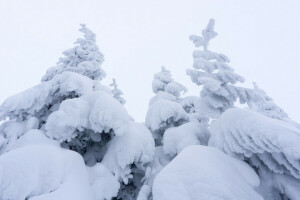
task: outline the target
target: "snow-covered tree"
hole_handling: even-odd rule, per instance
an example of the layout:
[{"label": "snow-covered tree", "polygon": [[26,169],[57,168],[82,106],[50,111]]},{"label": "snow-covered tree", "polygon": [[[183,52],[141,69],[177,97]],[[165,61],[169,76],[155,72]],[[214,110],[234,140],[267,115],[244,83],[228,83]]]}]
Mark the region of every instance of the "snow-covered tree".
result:
[{"label": "snow-covered tree", "polygon": [[[193,35],[189,37],[194,43],[196,47],[203,47],[203,50],[196,50],[193,55],[194,59],[194,70],[187,70],[187,74],[191,77],[192,81],[199,85],[204,85],[201,94],[201,98],[197,100],[196,107],[196,112],[200,113],[204,113],[209,117],[219,119],[212,121],[210,126],[211,134],[209,141],[209,145],[220,149],[232,156],[243,160],[253,167],[260,177],[261,183],[259,187],[259,193],[267,200],[277,200],[288,199],[295,200],[299,199],[299,194],[298,189],[300,185],[299,173],[300,157],[298,154],[300,141],[300,132],[299,125],[288,118],[287,114],[278,106],[274,102],[266,93],[255,84],[253,89],[240,87],[234,85],[238,82],[243,82],[244,78],[234,73],[233,69],[228,65],[229,60],[225,55],[212,52],[208,50],[208,44],[217,34],[214,30],[214,20],[210,20],[206,28],[202,32],[202,37]],[[237,108],[234,108],[234,104],[238,98],[242,104],[247,103],[249,110]]]},{"label": "snow-covered tree", "polygon": [[[208,117],[212,119],[209,125],[211,133],[208,144],[212,147],[184,145],[186,142],[192,144],[193,138],[188,133],[191,128],[199,130],[197,126],[184,127],[189,123],[173,128],[169,128],[164,132],[163,149],[169,155],[179,154],[170,162],[166,162],[164,158],[159,166],[159,160],[151,167],[159,169],[152,183],[153,187],[152,191],[153,199],[157,200],[168,199],[254,199],[277,200],[299,200],[300,174],[300,158],[299,154],[300,134],[300,125],[288,118],[287,114],[273,102],[269,96],[255,84],[253,89],[240,87],[234,84],[244,81],[242,77],[234,73],[233,69],[228,64],[229,60],[225,55],[212,52],[208,50],[209,41],[217,35],[214,29],[214,20],[210,20],[201,37],[193,35],[189,38],[194,42],[196,47],[203,47],[203,50],[194,51],[194,70],[187,70],[187,73],[196,84],[203,85],[200,97],[187,97],[180,100],[186,112],[204,119]],[[242,103],[248,104],[248,109],[234,108],[237,98]],[[227,156],[216,149],[222,150]],[[147,192],[147,186],[143,189]]]},{"label": "snow-covered tree", "polygon": [[[64,52],[65,58],[61,58],[58,66],[48,70],[41,83],[27,90],[6,99],[0,107],[0,120],[7,120],[0,125],[0,153],[6,152],[4,157],[0,156],[0,179],[1,190],[0,197],[6,199],[15,199],[34,198],[38,195],[45,199],[55,199],[63,192],[69,194],[67,190],[76,190],[81,194],[77,184],[85,184],[84,194],[89,194],[86,199],[110,199],[114,197],[118,199],[135,199],[141,187],[141,180],[145,173],[145,165],[153,160],[154,152],[154,141],[150,132],[144,125],[135,122],[120,102],[114,98],[109,88],[100,84],[99,80],[105,75],[104,71],[100,68],[103,58],[95,42],[95,34],[82,25],[81,31],[85,34],[83,39],[77,39],[78,46]],[[11,153],[19,145],[28,146],[28,150],[23,149],[28,155],[20,159],[21,165],[16,164],[16,168],[9,168],[10,159],[15,159],[17,153]],[[24,184],[17,181],[21,179],[29,183],[38,176],[49,171],[56,179],[42,179],[25,189],[18,192],[18,184]],[[75,181],[73,185],[58,185],[57,180],[61,182],[63,177],[72,177],[69,182]],[[77,160],[74,165],[78,165],[74,173],[82,173],[76,180],[71,167],[74,159]],[[54,157],[51,153],[56,154],[66,154],[66,156],[61,155],[58,160],[48,161],[46,157]],[[34,155],[35,168],[30,171],[30,154]],[[21,178],[21,171],[32,174]],[[36,135],[32,134],[33,130],[43,137],[36,139]],[[2,178],[2,170],[11,172]],[[39,155],[33,154],[39,149],[36,145],[40,146],[41,151]],[[54,189],[58,191],[52,195],[46,195]],[[48,143],[56,142],[55,147],[49,147]],[[51,170],[52,165],[46,163],[52,163],[58,167]],[[76,158],[68,158],[70,154],[74,154]],[[85,199],[80,195],[75,199]],[[8,183],[15,186],[7,187]],[[60,161],[66,159],[65,164]],[[45,188],[49,182],[49,188]],[[81,177],[83,182],[79,183]],[[65,199],[66,195],[60,197]],[[111,188],[108,184],[112,184]]]},{"label": "snow-covered tree", "polygon": [[155,74],[152,83],[152,90],[156,95],[150,100],[149,107],[146,117],[146,125],[153,133],[156,143],[158,146],[162,144],[162,137],[165,130],[170,127],[178,126],[188,120],[188,116],[180,103],[180,97],[182,93],[186,92],[186,88],[182,85],[174,81],[169,70],[164,67],[162,67],[160,72]]},{"label": "snow-covered tree", "polygon": [[202,36],[191,35],[190,38],[193,42],[196,47],[203,47],[203,50],[195,50],[193,54],[193,60],[194,58],[193,66],[194,70],[188,68],[187,73],[191,78],[192,81],[198,85],[203,85],[203,88],[201,92],[201,95],[203,103],[206,104],[207,110],[207,115],[210,117],[215,117],[229,108],[233,106],[238,97],[240,97],[242,92],[244,92],[243,89],[238,87],[234,85],[238,82],[243,82],[244,78],[236,74],[233,70],[227,63],[229,63],[229,59],[223,54],[213,52],[208,50],[209,41],[218,35],[214,30],[214,25],[215,23],[213,19],[211,19],[208,24],[206,28],[202,32]]},{"label": "snow-covered tree", "polygon": [[188,69],[186,74],[190,76],[192,81],[198,85],[202,85],[201,98],[197,103],[196,110],[203,115],[212,118],[217,118],[222,113],[228,109],[233,107],[238,98],[241,104],[247,103],[250,108],[270,117],[279,119],[286,118],[287,114],[273,102],[273,101],[264,91],[260,89],[254,83],[254,89],[247,88],[236,86],[236,83],[240,82],[244,82],[244,78],[234,72],[233,68],[228,65],[230,61],[226,55],[214,52],[208,50],[208,46],[211,39],[215,38],[217,34],[214,29],[215,21],[211,18],[206,28],[202,30],[202,36],[191,35],[190,38],[196,47],[204,49],[200,50],[195,50],[193,53],[193,69]]},{"label": "snow-covered tree", "polygon": [[192,102],[193,97],[181,97],[187,90],[184,86],[179,83],[174,81],[169,70],[162,66],[161,72],[155,74],[152,84],[152,88],[155,96],[151,98],[148,111],[146,117],[146,126],[150,129],[155,140],[156,147],[154,160],[148,165],[143,183],[144,184],[139,194],[139,200],[152,199],[152,186],[156,176],[170,161],[186,147],[192,145],[207,144],[209,136],[209,133],[207,127],[206,119],[199,117],[193,110]]},{"label": "snow-covered tree", "polygon": [[60,74],[67,71],[75,72],[88,77],[94,80],[100,80],[106,76],[106,73],[101,69],[101,65],[104,60],[103,54],[100,52],[98,47],[96,43],[96,35],[92,31],[87,28],[85,24],[81,24],[81,28],[78,30],[84,33],[84,38],[80,38],[75,42],[76,46],[63,52],[64,57],[60,58],[56,66],[50,68],[44,76],[43,75],[42,81],[48,81],[52,79],[56,74]]},{"label": "snow-covered tree", "polygon": [[115,79],[112,79],[112,83],[109,85],[114,88],[111,90],[111,91],[113,95],[114,98],[118,100],[121,104],[125,104],[126,102],[126,100],[120,95],[123,95],[123,92],[119,89]]}]

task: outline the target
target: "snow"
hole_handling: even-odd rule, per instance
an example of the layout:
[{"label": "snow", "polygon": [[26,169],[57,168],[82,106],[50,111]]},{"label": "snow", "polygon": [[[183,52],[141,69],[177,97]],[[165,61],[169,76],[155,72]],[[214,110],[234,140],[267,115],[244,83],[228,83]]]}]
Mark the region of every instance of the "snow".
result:
[{"label": "snow", "polygon": [[166,130],[163,136],[163,147],[164,153],[170,155],[170,156],[174,156],[181,152],[184,148],[188,146],[201,144],[202,145],[207,145],[209,137],[209,133],[206,127],[206,126],[203,125],[197,122],[189,122],[177,127],[173,127]]},{"label": "snow", "polygon": [[80,96],[87,93],[91,92],[95,90],[103,89],[98,82],[90,79],[79,74],[71,72],[65,72],[55,76],[49,81],[41,83],[35,86],[20,93],[10,97],[6,99],[0,107],[0,119],[4,119],[6,117],[22,119],[28,116],[41,115],[43,114],[43,109],[48,106],[51,106],[57,103],[67,96]]},{"label": "snow", "polygon": [[211,137],[209,141],[209,145],[217,147],[230,154],[249,158],[253,165],[258,166],[262,164],[266,165],[269,169],[275,173],[290,175],[300,179],[300,150],[299,146],[300,142],[300,129],[283,121],[267,117],[258,113],[248,110],[235,108],[227,111],[217,120],[211,125]]},{"label": "snow", "polygon": [[163,91],[159,91],[154,97],[152,97],[149,103],[149,107],[150,106],[156,102],[157,101],[161,99],[172,101],[176,102],[178,101],[176,97],[173,95],[169,93]]},{"label": "snow", "polygon": [[126,126],[122,135],[114,137],[109,143],[107,150],[102,162],[109,170],[115,174],[115,176],[120,177],[126,185],[131,175],[130,165],[134,163],[137,165],[143,165],[152,161],[154,154],[154,141],[150,132],[143,124],[138,123],[134,122],[129,122]]},{"label": "snow", "polygon": [[82,158],[77,152],[62,149],[52,145],[28,145],[8,152],[0,156],[0,188],[0,195],[1,199],[7,199],[22,200],[26,199],[35,200],[62,200],[66,198],[76,200],[90,200],[94,199],[92,191],[90,187],[87,172]]},{"label": "snow", "polygon": [[168,101],[169,100],[160,99],[151,105],[148,110],[146,117],[145,123],[147,127],[154,131],[161,129],[164,129],[169,123],[182,121],[187,119],[188,118],[187,114],[180,104],[176,102]]},{"label": "snow", "polygon": [[154,75],[154,79],[152,83],[152,89],[154,93],[158,93],[160,91],[164,91],[167,84],[174,81],[173,80],[170,71],[168,70],[164,67],[162,67],[161,70],[161,72],[157,73]]},{"label": "snow", "polygon": [[44,144],[47,145],[51,145],[59,147],[60,145],[57,141],[49,139],[50,138],[46,137],[44,132],[38,129],[32,129],[24,133],[24,135],[18,138],[10,147],[11,148],[6,148],[6,151],[10,151],[24,146],[31,145],[40,145]]},{"label": "snow", "polygon": [[38,124],[38,119],[34,117],[30,117],[28,120],[22,121],[19,122],[19,121],[12,120],[6,121],[0,125],[0,143],[2,144],[0,150],[0,152],[4,152],[10,149],[12,145],[16,142],[18,138],[25,134],[28,130],[38,128],[39,122]]},{"label": "snow", "polygon": [[226,199],[235,200],[262,200],[263,198],[259,194],[255,192],[254,188],[259,186],[259,178],[251,168],[250,166],[243,162],[228,156],[216,148],[197,145],[187,147],[166,166],[155,178],[153,186],[153,200],[209,200],[213,199],[218,200]]},{"label": "snow", "polygon": [[76,46],[63,52],[65,57],[60,58],[57,65],[47,70],[46,74],[43,76],[42,81],[48,81],[52,79],[55,75],[60,74],[67,71],[77,73],[87,77],[94,80],[100,80],[106,76],[106,74],[100,67],[104,60],[104,55],[100,52],[96,42],[96,35],[92,31],[87,28],[85,24],[81,24],[81,29],[79,29],[84,35],[84,39],[79,39],[75,42]]},{"label": "snow", "polygon": [[175,82],[171,82],[167,84],[165,88],[165,91],[170,94],[171,94],[176,97],[178,98],[183,94],[187,92],[187,90],[184,86],[179,83]]},{"label": "snow", "polygon": [[113,79],[113,82],[109,85],[113,87],[113,89],[111,91],[113,95],[113,97],[119,101],[120,103],[124,105],[126,102],[126,100],[122,97],[120,96],[124,93],[118,88],[118,86],[115,79]]},{"label": "snow", "polygon": [[98,163],[92,167],[87,167],[87,170],[91,187],[95,195],[95,199],[97,200],[101,200],[110,199],[116,196],[119,190],[120,186],[120,184],[117,179],[103,164],[99,163]]},{"label": "snow", "polygon": [[61,141],[65,140],[69,141],[73,138],[75,138],[78,134],[77,130],[81,131],[85,129],[89,129],[100,134],[104,131],[104,132],[108,133],[112,128],[117,136],[118,135],[122,134],[122,127],[132,120],[123,106],[115,99],[110,95],[102,91],[97,92],[92,92],[75,99],[69,99],[62,102],[58,110],[52,113],[49,117],[46,124],[45,128],[49,137]]},{"label": "snow", "polygon": [[152,189],[153,183],[157,174],[173,159],[171,157],[165,154],[164,154],[162,145],[157,147],[155,147],[155,154],[154,158],[151,163],[150,162],[147,168],[146,167],[145,175],[142,181],[143,181],[143,185],[140,191],[137,199],[140,200],[145,200],[152,199]]}]

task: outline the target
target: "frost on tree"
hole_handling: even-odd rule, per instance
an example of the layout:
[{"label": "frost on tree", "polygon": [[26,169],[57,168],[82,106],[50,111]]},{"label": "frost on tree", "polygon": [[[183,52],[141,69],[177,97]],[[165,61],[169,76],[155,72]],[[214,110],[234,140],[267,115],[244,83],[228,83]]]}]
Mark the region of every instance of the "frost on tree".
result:
[{"label": "frost on tree", "polygon": [[104,60],[103,54],[100,52],[98,47],[96,43],[96,35],[92,31],[87,28],[85,24],[81,24],[81,28],[79,30],[84,34],[84,38],[80,38],[75,42],[76,46],[63,52],[64,57],[60,58],[56,66],[50,68],[44,76],[43,75],[42,81],[48,81],[52,79],[56,74],[60,74],[67,71],[75,72],[88,77],[94,80],[100,80],[106,76],[105,72],[101,69],[101,65]]},{"label": "frost on tree", "polygon": [[[99,81],[105,74],[100,67],[103,57],[95,43],[95,35],[83,25],[81,31],[85,34],[83,39],[77,41],[78,45],[64,53],[65,57],[61,59],[59,64],[47,72],[41,83],[27,90],[6,99],[0,107],[0,120],[7,120],[0,125],[0,153],[10,159],[10,154],[16,146],[25,143],[33,143],[29,140],[23,138],[31,138],[33,130],[37,130],[51,141],[56,141],[59,145],[52,151],[62,155],[66,148],[79,158],[87,172],[82,172],[82,180],[89,180],[88,184],[83,183],[88,190],[93,189],[97,190],[91,199],[132,199],[136,198],[141,186],[141,180],[145,172],[145,165],[153,160],[154,152],[154,141],[150,132],[144,125],[134,122],[123,106],[114,96],[108,87],[101,85]],[[38,185],[33,185],[22,195],[35,198],[39,193],[52,191],[52,187],[39,189]],[[44,158],[36,157],[36,162],[46,162],[47,158],[53,155],[47,155],[48,150],[43,150],[40,155]],[[27,151],[28,156],[23,158],[22,162],[28,163],[31,159],[30,155],[32,151],[40,152],[33,148]],[[64,171],[65,174],[60,174],[59,170],[53,170],[53,176],[70,176],[68,170]],[[44,146],[44,140],[33,136],[36,145]],[[19,179],[7,174],[6,181],[13,183]],[[30,173],[35,177],[42,172],[33,169]],[[40,179],[39,185],[47,184],[48,179]],[[72,184],[61,187],[66,187],[70,190],[77,190]],[[26,165],[20,165],[20,171],[26,171]],[[16,168],[11,168],[11,174],[15,173]],[[15,195],[19,195],[18,191],[14,187]],[[78,199],[89,199],[89,197],[83,198],[78,195]],[[24,181],[30,183],[27,177]],[[106,184],[112,184],[111,188]],[[72,165],[70,161],[67,165]],[[98,185],[102,188],[97,189]],[[50,194],[49,198],[53,199]]]},{"label": "frost on tree", "polygon": [[264,91],[255,86],[254,89],[239,87],[234,84],[243,82],[244,78],[234,72],[234,70],[227,64],[230,62],[226,55],[214,52],[208,50],[208,46],[211,39],[215,38],[217,34],[214,29],[215,22],[211,18],[206,28],[202,32],[202,36],[192,35],[191,34],[190,39],[196,47],[204,49],[200,50],[195,50],[193,53],[193,69],[188,69],[187,72],[193,82],[204,87],[201,92],[201,100],[198,104],[197,112],[212,118],[216,118],[227,109],[233,107],[238,98],[241,104],[247,103],[249,107],[268,116],[281,119],[287,117],[286,113],[275,104],[270,97],[268,97]]},{"label": "frost on tree", "polygon": [[262,181],[261,188],[262,194],[266,200],[277,199],[281,199],[280,196],[284,196],[289,199],[296,200],[300,199],[299,193],[300,179],[300,130],[292,124],[285,121],[271,118],[249,110],[234,108],[227,111],[217,120],[211,125],[211,137],[209,141],[209,145],[214,146],[235,157],[239,157],[249,163],[257,170]]},{"label": "frost on tree", "polygon": [[113,95],[113,97],[117,99],[121,104],[125,104],[126,102],[126,100],[120,95],[123,95],[123,92],[119,89],[115,79],[112,79],[113,82],[109,85],[114,88],[111,90],[111,91]]}]

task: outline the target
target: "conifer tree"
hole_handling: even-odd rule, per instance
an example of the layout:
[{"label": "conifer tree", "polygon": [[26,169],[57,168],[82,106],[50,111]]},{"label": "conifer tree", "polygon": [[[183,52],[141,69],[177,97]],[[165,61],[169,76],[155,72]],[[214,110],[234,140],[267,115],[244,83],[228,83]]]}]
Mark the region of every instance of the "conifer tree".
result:
[{"label": "conifer tree", "polygon": [[[103,57],[96,44],[95,34],[84,26],[79,30],[84,33],[84,38],[76,41],[77,46],[64,52],[65,57],[61,58],[57,66],[49,69],[43,78],[41,83],[25,91],[7,98],[0,107],[0,120],[9,119],[0,125],[0,154],[6,152],[10,153],[18,145],[28,145],[24,141],[31,141],[43,147],[44,143],[51,143],[55,143],[54,152],[72,152],[81,166],[80,172],[87,184],[85,193],[89,193],[88,190],[92,190],[96,194],[89,194],[97,199],[110,199],[114,197],[118,199],[135,199],[141,186],[141,180],[145,172],[144,165],[152,161],[154,153],[154,141],[150,132],[143,124],[135,123],[124,107],[113,95],[120,95],[121,92],[112,94],[109,88],[98,82],[106,75],[101,68]],[[0,195],[7,195],[7,199],[13,199],[11,191],[18,180],[22,179],[22,177],[7,176],[3,181],[13,183],[6,189],[0,190]],[[37,186],[23,192],[26,198],[37,191],[53,191],[43,186],[48,184],[46,178],[44,183],[42,179]],[[39,180],[39,174],[44,172],[36,171],[31,175]],[[45,150],[37,159],[46,160]],[[88,178],[86,170],[91,171],[93,179]],[[59,170],[52,173],[56,177],[61,175]],[[19,162],[30,163],[27,157]],[[55,181],[53,188],[60,188]],[[97,186],[92,186],[88,184],[89,180]],[[117,90],[115,83],[113,93]],[[21,169],[25,171],[22,167],[29,167],[22,164]],[[63,166],[58,160],[58,166]],[[68,166],[76,162],[69,162]],[[64,176],[68,177],[68,170]],[[50,169],[45,168],[46,173]],[[30,180],[24,178],[25,182]],[[111,188],[108,184],[113,184]],[[106,192],[104,188],[109,188]],[[29,144],[29,152],[31,148]],[[106,184],[105,180],[109,180]]]},{"label": "conifer tree", "polygon": [[64,57],[59,58],[57,65],[49,69],[45,75],[43,76],[42,81],[48,81],[52,79],[56,74],[60,74],[63,72],[68,71],[75,72],[88,77],[94,80],[99,80],[103,79],[107,74],[101,69],[101,65],[104,60],[104,55],[100,52],[98,47],[96,43],[96,35],[92,31],[87,28],[85,24],[81,24],[81,28],[78,30],[84,34],[84,37],[79,39],[75,42],[76,46],[63,52]]}]

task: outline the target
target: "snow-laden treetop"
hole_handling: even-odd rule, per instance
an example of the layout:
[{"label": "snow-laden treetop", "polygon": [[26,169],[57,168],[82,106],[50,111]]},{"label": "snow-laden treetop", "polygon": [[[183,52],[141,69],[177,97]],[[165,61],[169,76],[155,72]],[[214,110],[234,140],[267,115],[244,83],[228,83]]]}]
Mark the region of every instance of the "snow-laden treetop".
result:
[{"label": "snow-laden treetop", "polygon": [[59,60],[56,66],[50,68],[42,78],[42,81],[48,81],[52,79],[56,74],[60,74],[63,72],[68,71],[75,72],[88,77],[94,80],[100,80],[106,76],[106,73],[101,69],[101,65],[104,60],[104,55],[100,52],[98,47],[96,43],[96,35],[92,31],[87,28],[85,24],[81,24],[81,28],[78,30],[84,33],[84,37],[79,39],[75,42],[76,46],[63,52],[64,57],[59,58]]},{"label": "snow-laden treetop", "polygon": [[[273,102],[271,98],[266,95],[266,93],[254,86],[253,89],[236,86],[236,83],[240,82],[240,83],[244,82],[244,78],[234,72],[234,71],[228,64],[230,61],[226,55],[214,52],[208,50],[208,46],[211,39],[215,38],[217,34],[214,29],[215,22],[211,18],[206,28],[202,30],[202,36],[192,35],[191,34],[190,39],[198,49],[193,52],[193,69],[188,69],[187,73],[190,77],[192,81],[198,85],[203,85],[203,88],[201,92],[201,97],[203,102],[206,106],[208,108],[207,115],[214,118],[228,109],[233,107],[238,98],[241,104],[247,103],[250,108],[270,117],[280,119],[287,118],[287,114]],[[214,115],[209,114],[214,112]]]}]

